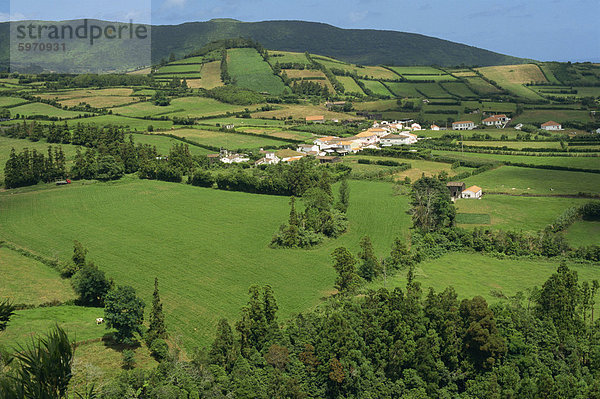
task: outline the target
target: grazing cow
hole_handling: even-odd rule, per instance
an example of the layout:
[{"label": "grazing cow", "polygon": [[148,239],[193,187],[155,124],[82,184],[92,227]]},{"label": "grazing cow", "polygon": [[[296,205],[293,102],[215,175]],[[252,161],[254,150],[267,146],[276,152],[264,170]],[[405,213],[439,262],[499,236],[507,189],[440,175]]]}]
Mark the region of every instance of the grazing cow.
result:
[{"label": "grazing cow", "polygon": [[96,324],[99,325],[103,323],[104,323],[104,319],[102,318],[97,318],[96,320]]}]

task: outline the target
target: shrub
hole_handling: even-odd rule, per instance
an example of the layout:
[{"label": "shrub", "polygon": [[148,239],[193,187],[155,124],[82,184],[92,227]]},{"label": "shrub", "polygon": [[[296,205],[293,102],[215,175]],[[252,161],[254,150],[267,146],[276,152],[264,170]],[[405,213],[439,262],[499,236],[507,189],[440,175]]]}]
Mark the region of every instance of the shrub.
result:
[{"label": "shrub", "polygon": [[199,169],[194,173],[190,181],[193,186],[206,187],[212,187],[215,182],[215,179],[209,171]]},{"label": "shrub", "polygon": [[135,360],[135,354],[133,350],[127,349],[122,352],[122,356],[123,368],[126,369],[133,369],[135,366],[136,361]]},{"label": "shrub", "polygon": [[167,344],[164,339],[158,338],[153,340],[150,346],[150,350],[153,357],[158,361],[164,360],[167,357],[169,348]]},{"label": "shrub", "polygon": [[582,206],[581,210],[582,218],[585,220],[600,220],[600,201],[591,201]]}]

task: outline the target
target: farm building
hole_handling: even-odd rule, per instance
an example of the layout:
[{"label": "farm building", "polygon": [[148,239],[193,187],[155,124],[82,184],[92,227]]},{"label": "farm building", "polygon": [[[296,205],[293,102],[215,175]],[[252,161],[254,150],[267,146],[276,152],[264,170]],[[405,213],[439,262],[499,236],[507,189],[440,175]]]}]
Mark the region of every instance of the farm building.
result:
[{"label": "farm building", "polygon": [[487,126],[491,126],[502,127],[502,128],[511,120],[505,114],[501,114],[499,115],[493,115],[489,117],[482,120],[482,123]]},{"label": "farm building", "polygon": [[356,140],[360,142],[363,146],[373,144],[379,142],[379,137],[376,133],[369,130],[359,133],[355,136],[348,138],[351,140]]},{"label": "farm building", "polygon": [[255,162],[255,165],[270,165],[277,164],[280,162],[280,158],[276,156],[275,152],[271,151],[261,151],[265,156],[261,158]]},{"label": "farm building", "polygon": [[465,189],[466,186],[464,182],[448,182],[446,185],[450,192],[451,197],[454,198],[460,198],[462,193]]},{"label": "farm building", "polygon": [[542,124],[541,125],[541,129],[548,130],[561,130],[562,128],[561,124],[558,123],[553,121],[549,121]]},{"label": "farm building", "polygon": [[417,140],[416,135],[404,133],[399,134],[389,134],[381,138],[380,142],[381,146],[385,146],[404,145],[414,144]]},{"label": "farm building", "polygon": [[436,130],[434,131],[440,130],[440,127],[437,125],[433,124],[430,126],[430,130]]},{"label": "farm building", "polygon": [[318,145],[314,144],[300,144],[297,149],[298,153],[299,152],[305,153],[309,155],[313,155],[317,154],[318,155],[320,150]]},{"label": "farm building", "polygon": [[341,158],[337,156],[317,156],[317,161],[318,159],[320,163],[337,163],[341,162]]},{"label": "farm building", "polygon": [[479,187],[474,185],[462,191],[461,196],[463,198],[474,198],[476,199],[481,198],[482,194],[482,189]]},{"label": "farm building", "polygon": [[324,123],[325,119],[323,115],[316,115],[314,116],[307,116],[305,119],[308,124],[308,122],[317,123]]},{"label": "farm building", "polygon": [[475,126],[474,122],[470,121],[458,121],[452,123],[452,129],[455,130],[471,130],[475,128]]},{"label": "farm building", "polygon": [[287,148],[289,149],[284,149],[276,151],[275,155],[280,158],[282,162],[287,162],[291,160],[293,161],[305,156],[306,154],[301,152],[295,151],[291,149]]}]

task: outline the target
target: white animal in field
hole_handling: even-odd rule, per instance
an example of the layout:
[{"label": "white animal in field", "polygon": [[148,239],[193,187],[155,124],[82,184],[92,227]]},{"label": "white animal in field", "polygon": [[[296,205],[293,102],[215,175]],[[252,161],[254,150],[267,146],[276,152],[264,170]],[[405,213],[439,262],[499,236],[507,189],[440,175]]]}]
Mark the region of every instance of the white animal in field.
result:
[{"label": "white animal in field", "polygon": [[96,324],[98,325],[104,323],[104,319],[102,318],[97,318],[96,320]]}]

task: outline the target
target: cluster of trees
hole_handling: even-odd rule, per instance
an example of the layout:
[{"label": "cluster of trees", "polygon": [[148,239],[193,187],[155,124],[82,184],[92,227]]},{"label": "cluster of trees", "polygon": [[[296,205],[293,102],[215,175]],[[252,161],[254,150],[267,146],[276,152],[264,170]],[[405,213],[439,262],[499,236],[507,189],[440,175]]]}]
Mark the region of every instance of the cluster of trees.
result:
[{"label": "cluster of trees", "polygon": [[305,95],[320,96],[326,98],[330,98],[330,92],[327,86],[323,84],[317,82],[309,81],[301,80],[303,81],[294,81],[291,87],[294,94],[302,95],[307,96]]},{"label": "cluster of trees", "polygon": [[304,212],[297,212],[295,206],[295,197],[292,197],[290,202],[291,208],[288,223],[281,226],[277,234],[273,237],[271,245],[278,247],[298,248],[308,248],[321,242],[327,237],[336,238],[346,231],[347,225],[346,211],[349,205],[349,189],[347,180],[342,180],[339,192],[339,200],[335,202],[328,177],[325,175],[319,180],[318,185],[313,186],[304,191],[302,198],[305,207]]},{"label": "cluster of trees", "polygon": [[53,74],[21,75],[19,77],[20,83],[45,82],[47,89],[52,90],[71,88],[103,87],[124,86],[150,86],[154,85],[154,81],[152,77],[144,75],[112,74]]},{"label": "cluster of trees", "polygon": [[34,185],[40,182],[49,182],[66,178],[66,171],[65,156],[61,147],[54,148],[49,146],[47,156],[35,150],[30,150],[26,148],[19,153],[12,149],[5,166],[5,179],[4,183],[6,188],[14,188]]},{"label": "cluster of trees", "polygon": [[263,96],[251,90],[231,85],[227,85],[214,88],[205,92],[207,96],[226,103],[240,105],[249,105],[261,103],[265,100]]},{"label": "cluster of trees", "polygon": [[188,144],[174,144],[171,148],[169,154],[166,159],[158,157],[153,158],[149,157],[145,159],[140,164],[138,171],[139,178],[144,179],[150,179],[181,183],[184,175],[189,175],[197,163],[194,159],[189,150]]}]

